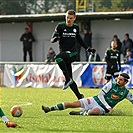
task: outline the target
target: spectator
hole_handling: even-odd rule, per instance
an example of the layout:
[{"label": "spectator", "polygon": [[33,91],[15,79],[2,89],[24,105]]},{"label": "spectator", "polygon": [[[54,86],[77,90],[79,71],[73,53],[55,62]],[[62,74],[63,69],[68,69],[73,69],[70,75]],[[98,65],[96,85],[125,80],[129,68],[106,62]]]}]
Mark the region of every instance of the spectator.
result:
[{"label": "spectator", "polygon": [[131,56],[132,53],[131,52],[129,49],[127,49],[125,58],[123,59],[124,61],[124,63],[131,64],[129,63],[133,63],[133,58]]},{"label": "spectator", "polygon": [[20,38],[20,41],[24,42],[23,43],[23,50],[24,56],[23,57],[23,61],[26,62],[27,52],[29,53],[29,57],[30,59],[28,60],[33,61],[32,52],[32,42],[36,41],[35,40],[32,34],[29,30],[28,28],[25,28],[24,32]]},{"label": "spectator", "polygon": [[113,41],[117,41],[117,48],[115,49],[119,50],[120,54],[121,54],[122,43],[121,42],[117,35],[114,35],[113,37]]},{"label": "spectator", "polygon": [[[92,33],[88,28],[84,28],[83,31],[84,35],[83,39],[84,37],[84,42],[85,42],[87,46],[91,48],[92,46],[92,41],[91,43],[92,39]],[[88,61],[88,58],[90,54],[89,52],[85,50],[85,53],[86,61]]]},{"label": "spectator", "polygon": [[46,63],[50,62],[54,62],[56,60],[54,59],[56,55],[55,52],[51,46],[48,51],[47,58],[45,61]]},{"label": "spectator", "polygon": [[124,39],[122,43],[122,53],[124,58],[126,56],[126,52],[128,48],[131,52],[132,50],[132,42],[133,44],[132,39],[131,40],[128,33],[127,32],[124,36]]},{"label": "spectator", "polygon": [[[112,77],[113,75],[114,78],[118,77],[120,71],[121,71],[120,56],[120,52],[116,49],[117,47],[117,42],[116,41],[112,41],[111,44],[111,48],[106,50],[105,55],[105,57],[104,57],[107,64],[106,75],[105,74],[106,83],[108,83]],[[118,67],[119,64],[119,69]]]},{"label": "spectator", "polygon": [[89,58],[88,61],[91,62],[101,61],[99,54],[95,52],[95,53],[90,52]]}]

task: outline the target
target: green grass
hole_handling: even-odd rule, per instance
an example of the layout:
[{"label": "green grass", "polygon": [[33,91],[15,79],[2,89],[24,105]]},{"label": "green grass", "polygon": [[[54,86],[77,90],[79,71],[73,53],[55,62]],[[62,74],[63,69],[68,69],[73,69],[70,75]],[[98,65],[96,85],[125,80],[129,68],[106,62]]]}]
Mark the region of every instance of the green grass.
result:
[{"label": "green grass", "polygon": [[[0,132],[3,133],[33,133],[31,132],[38,133],[36,132],[43,133],[132,133],[133,131],[133,121],[132,104],[126,100],[125,100],[120,103],[114,108],[115,112],[111,114],[107,114],[103,116],[71,116],[70,117],[69,112],[74,109],[69,109],[62,111],[58,111],[52,112],[45,114],[41,109],[41,105],[51,106],[61,102],[68,101],[73,101],[77,100],[75,96],[72,91],[68,89],[64,91],[62,89],[58,88],[41,89],[35,88],[11,88],[1,87],[1,92],[0,90],[1,98],[1,102],[2,108],[7,117],[18,124],[18,128],[7,128],[1,119],[0,124]],[[22,116],[19,118],[12,117],[10,113],[10,110],[12,106],[26,103],[31,101],[32,105],[28,105],[22,106],[23,112]],[[95,95],[101,90],[99,89],[92,89],[80,88],[80,92],[84,94],[85,96],[86,97]]]}]

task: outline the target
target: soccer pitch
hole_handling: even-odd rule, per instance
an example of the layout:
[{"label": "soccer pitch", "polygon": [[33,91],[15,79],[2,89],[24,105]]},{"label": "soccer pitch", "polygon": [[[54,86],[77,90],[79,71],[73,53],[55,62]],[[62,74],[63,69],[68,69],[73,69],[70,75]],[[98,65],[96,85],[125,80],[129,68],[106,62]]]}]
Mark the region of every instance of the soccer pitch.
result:
[{"label": "soccer pitch", "polygon": [[[0,124],[0,132],[3,133],[37,133],[133,133],[133,111],[132,104],[126,100],[125,100],[121,102],[114,108],[115,112],[111,114],[107,114],[103,116],[71,116],[70,117],[69,112],[73,110],[80,110],[78,109],[68,109],[61,111],[56,111],[45,114],[41,109],[41,105],[52,106],[50,105],[55,105],[55,104],[67,101],[73,101],[77,100],[77,99],[71,90],[69,89],[63,91],[61,88],[47,88],[43,89],[35,88],[11,88],[1,87],[0,91],[1,101],[1,106],[4,112],[9,119],[18,124],[19,125],[15,128],[7,128],[1,119]],[[11,116],[10,111],[11,107],[15,105],[21,105],[23,112],[22,116],[18,118],[14,117]],[[101,89],[99,89],[80,88],[80,92],[84,94],[86,98],[87,97],[97,95],[100,90]]]}]

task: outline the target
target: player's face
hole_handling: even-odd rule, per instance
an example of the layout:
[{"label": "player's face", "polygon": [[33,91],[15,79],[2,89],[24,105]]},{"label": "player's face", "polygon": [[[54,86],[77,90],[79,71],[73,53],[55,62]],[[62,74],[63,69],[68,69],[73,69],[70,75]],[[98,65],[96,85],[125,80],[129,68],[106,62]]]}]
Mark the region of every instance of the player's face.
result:
[{"label": "player's face", "polygon": [[66,23],[68,26],[72,26],[74,22],[76,19],[75,15],[66,14]]},{"label": "player's face", "polygon": [[117,84],[121,87],[122,87],[127,83],[124,79],[124,77],[120,76],[118,76],[116,80]]},{"label": "player's face", "polygon": [[117,42],[115,40],[111,45],[112,49],[116,49],[117,47]]},{"label": "player's face", "polygon": [[29,32],[26,28],[24,32],[27,33]]}]

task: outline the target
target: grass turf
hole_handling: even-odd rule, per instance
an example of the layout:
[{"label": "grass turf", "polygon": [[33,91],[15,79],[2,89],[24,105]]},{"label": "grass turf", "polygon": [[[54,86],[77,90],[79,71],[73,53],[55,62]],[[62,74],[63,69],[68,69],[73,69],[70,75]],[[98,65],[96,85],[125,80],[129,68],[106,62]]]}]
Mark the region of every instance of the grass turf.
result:
[{"label": "grass turf", "polygon": [[[9,119],[17,123],[19,127],[13,128],[7,128],[3,122],[4,121],[0,121],[0,131],[3,133],[30,133],[34,132],[45,133],[132,133],[133,131],[133,121],[132,104],[126,100],[125,100],[120,103],[114,108],[115,112],[111,114],[107,114],[103,116],[71,116],[70,117],[69,112],[73,110],[79,110],[77,109],[68,109],[61,111],[56,111],[45,114],[41,109],[41,105],[51,106],[61,102],[68,101],[73,101],[77,100],[75,96],[71,90],[69,89],[63,91],[62,89],[58,88],[41,89],[35,88],[11,88],[1,87],[1,92],[0,90],[1,98],[1,106],[4,112]],[[19,105],[22,104],[23,113],[21,117],[17,118],[11,116],[10,111],[11,107],[15,105]],[[80,92],[84,94],[85,96],[86,97],[95,95],[101,90],[99,89],[92,89],[80,88]],[[23,105],[30,101],[33,105]]]}]

